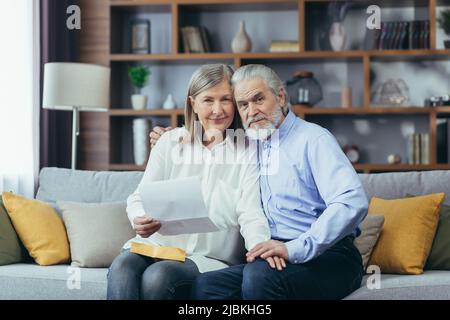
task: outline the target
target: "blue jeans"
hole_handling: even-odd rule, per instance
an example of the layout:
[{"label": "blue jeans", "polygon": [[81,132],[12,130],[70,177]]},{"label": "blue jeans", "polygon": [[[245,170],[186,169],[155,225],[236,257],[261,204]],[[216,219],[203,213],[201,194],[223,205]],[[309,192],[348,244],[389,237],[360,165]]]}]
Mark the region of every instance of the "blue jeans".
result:
[{"label": "blue jeans", "polygon": [[187,259],[183,262],[168,260],[160,260],[132,253],[127,250],[122,252],[114,260],[108,271],[107,300],[136,300],[140,299],[149,300],[182,299],[189,299],[192,284],[196,277],[200,274],[196,265],[192,260]]},{"label": "blue jeans", "polygon": [[251,263],[233,266],[221,270],[204,273],[197,278],[193,287],[193,295],[195,299],[207,300],[246,299],[252,300],[279,299],[342,299],[360,287],[363,274],[362,258],[358,250],[354,245],[352,237],[346,237],[318,257],[303,264],[293,264],[287,263],[287,267],[281,271],[271,268],[265,260],[258,259]]}]

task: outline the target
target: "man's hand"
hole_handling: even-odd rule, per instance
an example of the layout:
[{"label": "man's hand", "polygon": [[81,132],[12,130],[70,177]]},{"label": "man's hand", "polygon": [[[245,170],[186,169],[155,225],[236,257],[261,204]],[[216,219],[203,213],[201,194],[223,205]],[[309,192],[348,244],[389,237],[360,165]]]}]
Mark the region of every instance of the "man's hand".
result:
[{"label": "man's hand", "polygon": [[158,221],[149,217],[141,216],[142,217],[137,217],[133,219],[134,230],[135,230],[137,235],[139,235],[144,238],[147,238],[154,233],[158,231],[161,227],[161,223]]},{"label": "man's hand", "polygon": [[247,262],[252,262],[258,257],[266,260],[270,264],[272,268],[276,267],[280,270],[279,266],[286,267],[285,260],[288,260],[288,252],[286,247],[284,243],[279,241],[273,240],[262,242],[258,244],[253,248],[246,254],[247,258]]},{"label": "man's hand", "polygon": [[153,148],[161,136],[166,132],[172,130],[172,127],[163,128],[158,126],[155,126],[149,136],[150,138],[151,147]]},{"label": "man's hand", "polygon": [[[272,256],[274,257],[269,257],[265,259],[269,264],[271,268],[275,269],[276,268],[280,271],[282,271],[284,267],[285,269],[286,267],[286,263],[284,259],[277,256]],[[248,259],[247,260],[248,262]]]}]

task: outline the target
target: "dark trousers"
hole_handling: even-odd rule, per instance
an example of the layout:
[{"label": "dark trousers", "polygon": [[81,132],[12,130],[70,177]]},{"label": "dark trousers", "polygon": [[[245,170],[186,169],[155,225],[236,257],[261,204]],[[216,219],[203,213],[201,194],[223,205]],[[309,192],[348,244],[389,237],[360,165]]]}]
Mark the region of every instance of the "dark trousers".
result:
[{"label": "dark trousers", "polygon": [[265,260],[259,259],[251,263],[233,266],[221,270],[204,273],[197,278],[193,287],[193,295],[195,299],[207,300],[242,299],[258,300],[273,299],[342,299],[360,287],[363,275],[363,271],[361,255],[353,243],[353,237],[346,237],[319,256],[303,264],[293,264],[287,263],[287,267],[281,271],[272,268]]}]

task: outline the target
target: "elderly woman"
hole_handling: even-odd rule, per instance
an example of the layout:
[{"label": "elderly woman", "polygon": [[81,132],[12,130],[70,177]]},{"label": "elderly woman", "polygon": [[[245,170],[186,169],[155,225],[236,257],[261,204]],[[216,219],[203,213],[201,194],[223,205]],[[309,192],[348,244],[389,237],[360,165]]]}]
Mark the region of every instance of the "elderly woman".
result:
[{"label": "elderly woman", "polygon": [[[196,176],[200,178],[203,197],[211,219],[220,230],[216,232],[166,236],[156,233],[161,226],[160,222],[151,218],[153,212],[145,212],[138,189],[127,199],[127,210],[128,216],[137,236],[126,243],[121,253],[113,262],[109,270],[107,299],[164,299],[189,298],[190,286],[200,273],[221,269],[242,262],[245,258],[244,246],[249,251],[257,244],[270,239],[270,232],[261,205],[259,189],[259,172],[254,149],[245,144],[240,144],[226,134],[226,129],[237,129],[238,118],[233,99],[230,82],[233,71],[229,66],[218,64],[201,66],[192,76],[189,85],[185,108],[185,127],[173,130],[163,136],[157,145],[153,148],[141,183]],[[156,245],[177,247],[186,251],[187,258],[184,262],[157,259],[133,253],[129,251],[131,241]],[[200,154],[196,162],[187,155]],[[201,130],[194,130],[197,124]],[[218,157],[221,161],[215,161]]]}]

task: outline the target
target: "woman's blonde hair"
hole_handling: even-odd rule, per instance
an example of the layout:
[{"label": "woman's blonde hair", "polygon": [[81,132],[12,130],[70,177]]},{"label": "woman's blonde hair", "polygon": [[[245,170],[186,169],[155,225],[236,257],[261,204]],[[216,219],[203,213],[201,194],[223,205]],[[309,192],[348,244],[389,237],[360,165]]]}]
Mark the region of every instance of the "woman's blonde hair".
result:
[{"label": "woman's blonde hair", "polygon": [[[194,110],[189,98],[191,96],[194,98],[201,93],[225,81],[229,83],[231,89],[231,79],[235,71],[230,66],[223,64],[206,64],[197,69],[192,76],[189,82],[187,96],[185,102],[185,129],[189,132],[190,142],[192,142],[196,133],[194,132],[195,126],[195,122],[198,121],[198,117]],[[241,127],[238,112],[235,110],[233,122],[230,127],[230,129],[236,129]],[[234,105],[234,98],[233,103]]]}]

